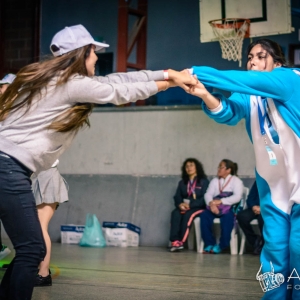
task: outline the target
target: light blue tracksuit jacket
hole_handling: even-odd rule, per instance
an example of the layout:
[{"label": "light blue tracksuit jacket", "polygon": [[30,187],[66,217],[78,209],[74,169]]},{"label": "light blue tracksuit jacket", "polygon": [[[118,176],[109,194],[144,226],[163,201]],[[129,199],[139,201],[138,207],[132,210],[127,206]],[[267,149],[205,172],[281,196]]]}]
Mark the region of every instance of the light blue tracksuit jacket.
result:
[{"label": "light blue tracksuit jacket", "polygon": [[[229,99],[218,93],[213,94],[222,101],[222,109],[215,113],[211,112],[203,103],[203,109],[207,115],[219,123],[230,125],[236,125],[241,119],[245,118],[247,132],[254,147],[256,162],[256,175],[261,204],[261,211],[264,221],[264,234],[265,244],[261,254],[262,269],[257,278],[260,282],[265,293],[263,299],[281,300],[286,299],[300,299],[300,259],[300,125],[300,75],[299,70],[280,67],[270,72],[250,71],[221,71],[208,67],[193,67],[193,72],[204,85],[211,86],[216,88],[233,92]],[[278,133],[279,143],[273,137],[270,125]],[[263,104],[266,98],[267,105]],[[263,118],[266,114],[267,118]]]}]

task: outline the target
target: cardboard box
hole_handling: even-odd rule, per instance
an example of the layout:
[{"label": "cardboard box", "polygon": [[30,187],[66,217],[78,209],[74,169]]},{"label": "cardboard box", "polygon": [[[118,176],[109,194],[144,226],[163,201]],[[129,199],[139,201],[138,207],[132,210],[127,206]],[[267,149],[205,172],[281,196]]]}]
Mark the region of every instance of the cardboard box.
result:
[{"label": "cardboard box", "polygon": [[141,232],[140,228],[130,223],[124,222],[103,222],[103,231],[106,241],[107,246],[129,247],[131,246],[136,248],[139,244],[139,237]]},{"label": "cardboard box", "polygon": [[61,243],[64,244],[77,244],[79,243],[84,231],[85,226],[84,225],[80,225],[69,224],[65,225],[61,225]]}]

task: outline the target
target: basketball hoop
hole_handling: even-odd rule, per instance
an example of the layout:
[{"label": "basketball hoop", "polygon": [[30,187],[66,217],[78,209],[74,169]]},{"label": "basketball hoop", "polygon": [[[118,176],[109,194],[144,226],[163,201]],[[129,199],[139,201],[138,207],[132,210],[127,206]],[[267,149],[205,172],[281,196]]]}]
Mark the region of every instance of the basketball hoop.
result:
[{"label": "basketball hoop", "polygon": [[239,67],[241,67],[242,59],[242,50],[243,40],[245,37],[249,37],[250,29],[250,19],[232,18],[225,18],[223,19],[218,19],[209,21],[209,25],[210,24],[217,39],[220,43],[222,52],[222,58],[235,61],[239,60]]}]

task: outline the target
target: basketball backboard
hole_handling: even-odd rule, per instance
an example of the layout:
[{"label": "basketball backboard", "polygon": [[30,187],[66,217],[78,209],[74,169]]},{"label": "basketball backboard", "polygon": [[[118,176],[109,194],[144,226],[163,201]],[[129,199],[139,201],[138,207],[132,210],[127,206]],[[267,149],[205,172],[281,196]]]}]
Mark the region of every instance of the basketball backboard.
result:
[{"label": "basketball backboard", "polygon": [[290,33],[292,32],[291,21],[291,13],[290,0],[199,0],[200,18],[200,42],[211,42],[217,40],[211,27],[208,22],[212,20],[224,18],[245,18],[250,19],[251,23],[250,28],[250,37],[255,37]]}]

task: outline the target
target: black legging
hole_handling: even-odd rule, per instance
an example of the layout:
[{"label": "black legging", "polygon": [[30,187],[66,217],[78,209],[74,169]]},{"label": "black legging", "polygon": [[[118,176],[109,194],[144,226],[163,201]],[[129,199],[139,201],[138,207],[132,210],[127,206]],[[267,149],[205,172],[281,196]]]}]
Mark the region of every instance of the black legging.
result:
[{"label": "black legging", "polygon": [[246,209],[238,213],[237,218],[239,226],[241,227],[245,235],[248,242],[253,246],[254,246],[257,238],[257,236],[254,231],[251,224],[250,223],[252,220],[257,219],[258,221],[259,227],[261,234],[262,240],[263,238],[263,227],[264,223],[261,214],[257,215],[249,208]]},{"label": "black legging", "polygon": [[194,218],[198,216],[202,213],[203,209],[197,208],[193,208],[188,210],[183,214],[182,215],[180,210],[176,208],[176,209],[172,211],[171,217],[171,221],[170,240],[171,242],[178,240],[184,242],[185,242],[187,238],[189,233],[189,229],[192,224]]}]

